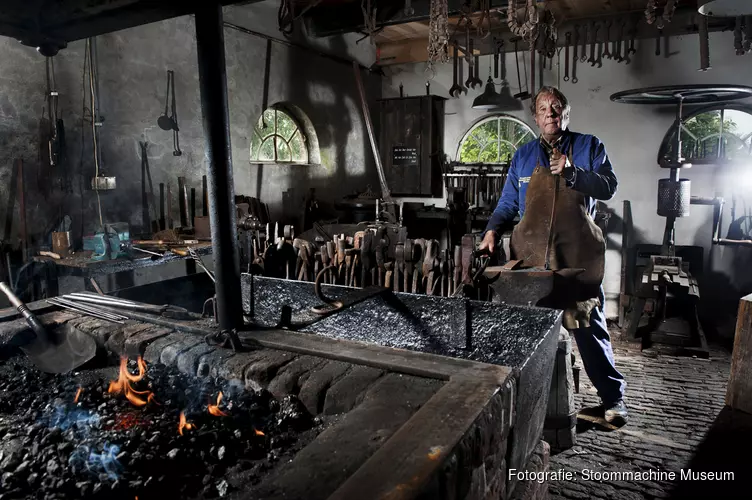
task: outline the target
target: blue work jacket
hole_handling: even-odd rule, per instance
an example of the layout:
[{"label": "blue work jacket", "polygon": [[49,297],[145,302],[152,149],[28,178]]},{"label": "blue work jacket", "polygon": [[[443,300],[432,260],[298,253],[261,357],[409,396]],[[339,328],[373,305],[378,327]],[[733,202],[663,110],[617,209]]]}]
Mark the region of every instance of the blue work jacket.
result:
[{"label": "blue work jacket", "polygon": [[[566,185],[584,194],[587,211],[594,219],[596,208],[596,200],[607,200],[613,197],[617,187],[617,179],[603,144],[596,136],[578,133],[566,130],[557,144],[559,151],[569,156],[571,147],[570,161],[575,169],[573,181],[567,181]],[[527,187],[536,165],[550,169],[548,152],[539,138],[525,144],[516,151],[512,159],[501,197],[487,225],[486,230],[498,230],[500,226],[513,220],[518,213],[521,219],[524,214]]]}]

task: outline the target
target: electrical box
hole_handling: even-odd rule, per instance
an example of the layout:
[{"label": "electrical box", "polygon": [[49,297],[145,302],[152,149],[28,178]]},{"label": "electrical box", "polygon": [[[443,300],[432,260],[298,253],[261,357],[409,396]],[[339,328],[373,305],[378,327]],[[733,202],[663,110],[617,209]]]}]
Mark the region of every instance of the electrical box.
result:
[{"label": "electrical box", "polygon": [[414,196],[443,197],[442,180],[442,163],[444,159],[443,142],[444,138],[445,98],[431,95],[426,96],[404,97],[379,100],[379,121],[380,127],[379,146],[387,183],[393,196]]}]

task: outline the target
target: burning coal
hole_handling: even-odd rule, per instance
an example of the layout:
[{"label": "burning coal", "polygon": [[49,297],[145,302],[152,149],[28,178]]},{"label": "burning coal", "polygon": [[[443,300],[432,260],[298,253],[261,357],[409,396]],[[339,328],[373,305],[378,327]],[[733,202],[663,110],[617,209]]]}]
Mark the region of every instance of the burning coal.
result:
[{"label": "burning coal", "polygon": [[140,355],[137,360],[138,370],[138,374],[134,375],[129,372],[127,365],[129,360],[125,357],[121,358],[119,373],[119,377],[117,381],[111,381],[107,393],[116,394],[124,393],[127,399],[134,405],[139,407],[144,406],[149,402],[155,401],[153,393],[147,390],[141,391],[137,391],[132,384],[139,382],[145,377],[147,369],[146,363]]},{"label": "burning coal", "polygon": [[208,410],[211,415],[219,417],[225,417],[229,415],[218,408],[221,402],[224,394],[220,391],[218,394],[216,401],[216,404],[208,404]]},{"label": "burning coal", "polygon": [[183,433],[184,428],[187,432],[189,430],[193,430],[195,426],[191,423],[187,422],[184,412],[182,412],[181,411],[179,419],[178,432],[181,436],[185,435]]}]

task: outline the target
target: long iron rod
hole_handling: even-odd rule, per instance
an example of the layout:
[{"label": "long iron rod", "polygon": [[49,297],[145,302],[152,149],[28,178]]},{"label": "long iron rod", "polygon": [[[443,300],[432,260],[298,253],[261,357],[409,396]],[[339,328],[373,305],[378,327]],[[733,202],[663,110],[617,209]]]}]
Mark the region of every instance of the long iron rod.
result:
[{"label": "long iron rod", "polygon": [[208,186],[211,232],[215,269],[217,304],[217,320],[222,330],[240,329],[243,325],[239,257],[236,244],[237,238],[235,199],[231,155],[226,67],[222,9],[221,5],[204,3],[197,9],[195,18],[198,67],[204,134],[206,142],[206,156],[209,160],[207,180]]},{"label": "long iron rod", "polygon": [[384,171],[379,150],[376,141],[375,134],[366,98],[363,84],[360,73],[360,67],[357,62],[353,62],[353,69],[358,90],[364,119],[372,150],[381,186],[383,200],[388,203],[393,202]]}]

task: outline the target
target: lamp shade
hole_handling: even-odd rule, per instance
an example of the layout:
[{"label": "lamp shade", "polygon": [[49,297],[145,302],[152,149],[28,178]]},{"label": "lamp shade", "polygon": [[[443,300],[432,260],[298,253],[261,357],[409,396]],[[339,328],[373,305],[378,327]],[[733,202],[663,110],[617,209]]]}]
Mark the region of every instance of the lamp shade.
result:
[{"label": "lamp shade", "polygon": [[513,111],[523,109],[520,101],[512,97],[509,87],[506,81],[502,81],[502,88],[501,93],[496,92],[495,85],[490,75],[483,93],[476,97],[472,106],[473,109],[482,109],[487,110],[492,109]]}]

